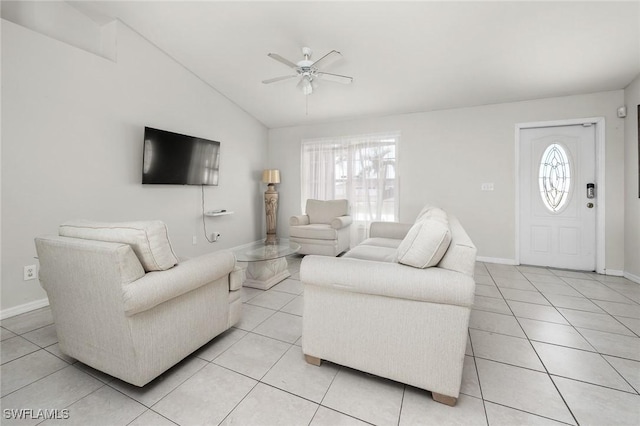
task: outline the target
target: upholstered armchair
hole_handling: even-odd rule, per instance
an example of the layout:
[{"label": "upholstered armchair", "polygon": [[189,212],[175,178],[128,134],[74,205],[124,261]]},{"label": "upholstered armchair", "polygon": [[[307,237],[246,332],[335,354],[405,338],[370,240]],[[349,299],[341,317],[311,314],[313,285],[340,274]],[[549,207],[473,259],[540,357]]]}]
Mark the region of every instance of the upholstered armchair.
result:
[{"label": "upholstered armchair", "polygon": [[236,265],[235,258],[231,252],[220,251],[179,262],[170,246],[165,225],[161,221],[117,223],[98,223],[75,221],[60,225],[59,236],[36,237],[35,242],[40,264],[40,281],[49,298],[61,351],[85,364],[137,386],[141,387],[240,320],[242,303],[240,295],[242,272]]},{"label": "upholstered armchair", "polygon": [[299,254],[311,254],[331,256],[336,256],[350,248],[350,226],[353,220],[349,214],[348,200],[320,200],[308,199],[306,203],[306,214],[290,217],[290,240],[300,244]]}]

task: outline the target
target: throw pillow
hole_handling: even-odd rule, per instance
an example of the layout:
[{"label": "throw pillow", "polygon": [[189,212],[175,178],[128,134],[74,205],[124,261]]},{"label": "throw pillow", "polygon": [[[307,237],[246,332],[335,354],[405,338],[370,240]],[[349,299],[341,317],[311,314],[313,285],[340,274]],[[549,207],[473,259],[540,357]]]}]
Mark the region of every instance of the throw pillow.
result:
[{"label": "throw pillow", "polygon": [[440,209],[431,209],[422,219],[413,225],[403,240],[398,248],[397,254],[399,263],[418,268],[425,268],[435,266],[438,264],[446,252],[451,241],[451,234],[446,217],[446,213]]},{"label": "throw pillow", "polygon": [[148,221],[113,223],[102,223],[83,220],[65,222],[59,228],[59,235],[68,237],[129,244],[137,256],[146,272],[170,269],[178,263],[178,259],[173,251],[169,240],[167,227],[162,221],[156,220]]}]

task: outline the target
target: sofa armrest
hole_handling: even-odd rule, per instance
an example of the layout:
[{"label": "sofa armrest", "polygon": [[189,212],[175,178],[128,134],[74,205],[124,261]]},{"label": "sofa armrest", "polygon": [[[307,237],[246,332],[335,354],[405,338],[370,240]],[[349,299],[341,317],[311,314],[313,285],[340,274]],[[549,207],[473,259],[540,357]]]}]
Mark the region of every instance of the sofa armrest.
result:
[{"label": "sofa armrest", "polygon": [[371,238],[386,238],[397,239],[401,240],[405,238],[409,230],[414,224],[401,223],[395,222],[372,222],[370,226],[370,230],[369,234]]},{"label": "sofa armrest", "polygon": [[308,215],[298,215],[296,216],[291,216],[289,220],[289,224],[292,226],[296,226],[307,225],[310,223]]},{"label": "sofa armrest", "polygon": [[234,256],[231,252],[219,251],[187,260],[166,271],[149,272],[141,278],[123,286],[123,297],[125,313],[129,316],[145,311],[176,297],[217,280],[231,273],[234,269],[236,261]]},{"label": "sofa armrest", "polygon": [[345,215],[347,216],[342,216],[334,218],[331,222],[330,226],[334,229],[341,229],[348,226],[352,224],[352,218],[353,217]]},{"label": "sofa armrest", "polygon": [[434,268],[420,269],[395,263],[370,261],[351,258],[338,258],[311,255],[304,258],[301,264],[300,277],[304,285],[313,285],[341,291],[444,304],[471,308],[474,299],[475,283],[473,278],[461,273],[440,268]]}]

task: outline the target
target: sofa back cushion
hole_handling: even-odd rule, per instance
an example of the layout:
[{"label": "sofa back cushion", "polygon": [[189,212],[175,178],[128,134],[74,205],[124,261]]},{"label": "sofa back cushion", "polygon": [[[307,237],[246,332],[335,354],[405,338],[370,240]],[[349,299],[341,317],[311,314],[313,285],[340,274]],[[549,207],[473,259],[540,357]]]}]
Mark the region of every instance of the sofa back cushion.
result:
[{"label": "sofa back cushion", "polygon": [[438,264],[445,254],[451,241],[451,233],[449,227],[446,213],[442,209],[432,208],[417,222],[413,225],[399,246],[397,253],[398,262],[410,266],[418,268],[425,268],[435,266]]},{"label": "sofa back cushion", "polygon": [[448,216],[449,226],[451,233],[451,242],[449,247],[438,265],[441,268],[463,273],[470,276],[474,276],[477,249],[457,218],[453,216]]},{"label": "sofa back cushion", "polygon": [[330,224],[334,218],[341,216],[348,215],[348,200],[344,199],[336,200],[322,200],[308,199],[306,203],[306,213],[309,217],[309,222],[312,223]]},{"label": "sofa back cushion", "polygon": [[81,220],[64,222],[59,228],[59,235],[61,236],[91,240],[122,243],[130,245],[146,272],[170,269],[178,263],[178,259],[173,251],[169,240],[167,226],[160,220],[113,223],[104,223]]}]

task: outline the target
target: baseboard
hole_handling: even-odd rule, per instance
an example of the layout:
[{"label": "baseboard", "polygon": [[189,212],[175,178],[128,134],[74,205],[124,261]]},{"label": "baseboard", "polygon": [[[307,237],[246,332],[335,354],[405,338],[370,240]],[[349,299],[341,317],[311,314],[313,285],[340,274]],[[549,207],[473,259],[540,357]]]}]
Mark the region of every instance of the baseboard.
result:
[{"label": "baseboard", "polygon": [[49,302],[48,298],[42,299],[30,302],[0,311],[0,319],[4,320],[5,319],[15,316],[38,309],[47,306],[49,306]]},{"label": "baseboard", "polygon": [[502,264],[509,265],[516,265],[516,263],[514,259],[497,258],[490,257],[478,256],[476,258],[477,261],[488,263]]},{"label": "baseboard", "polygon": [[616,276],[620,276],[620,277],[624,276],[624,272],[621,270],[609,269],[605,269],[605,275]]},{"label": "baseboard", "polygon": [[623,275],[626,278],[630,280],[640,284],[640,276],[635,275],[625,271]]}]

